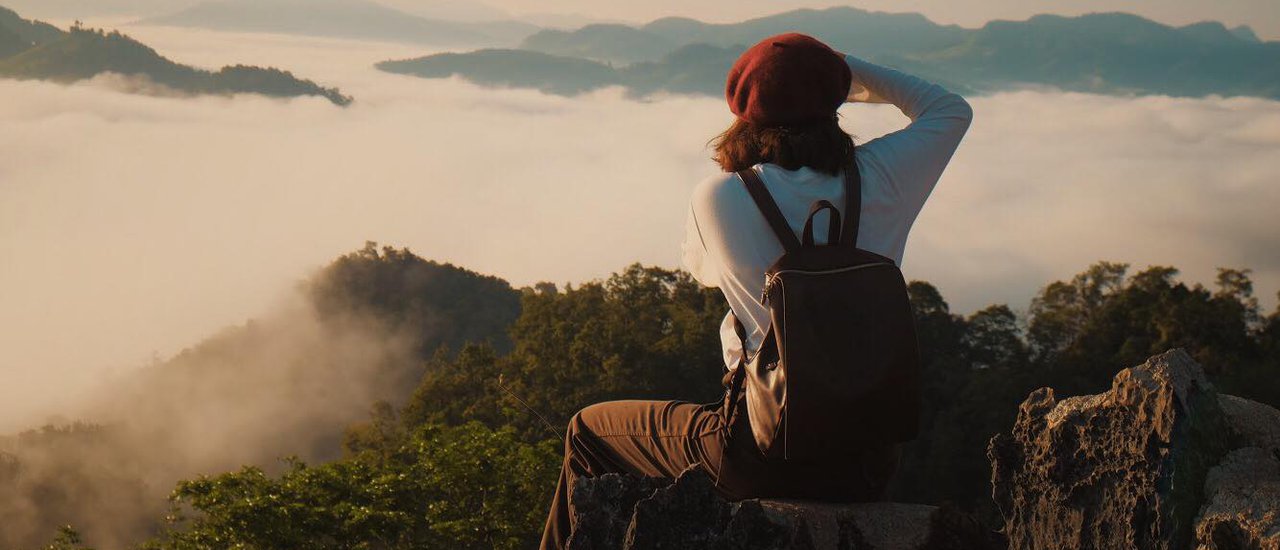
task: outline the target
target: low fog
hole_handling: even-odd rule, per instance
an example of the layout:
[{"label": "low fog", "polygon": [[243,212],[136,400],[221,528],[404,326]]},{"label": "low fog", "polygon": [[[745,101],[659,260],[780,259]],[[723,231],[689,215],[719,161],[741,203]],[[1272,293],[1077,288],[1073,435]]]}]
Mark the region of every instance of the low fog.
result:
[{"label": "low fog", "polygon": [[282,456],[313,462],[338,458],[345,427],[366,420],[372,403],[406,391],[398,373],[415,371],[410,335],[372,317],[360,315],[321,316],[304,300],[292,300],[259,315],[257,320],[213,333],[191,351],[123,375],[102,391],[92,392],[68,411],[73,417],[0,439],[0,549],[36,548],[47,542],[61,525],[73,524],[97,549],[129,548],[152,535],[168,508],[167,498],[178,480],[256,465],[273,474],[283,469]]}]

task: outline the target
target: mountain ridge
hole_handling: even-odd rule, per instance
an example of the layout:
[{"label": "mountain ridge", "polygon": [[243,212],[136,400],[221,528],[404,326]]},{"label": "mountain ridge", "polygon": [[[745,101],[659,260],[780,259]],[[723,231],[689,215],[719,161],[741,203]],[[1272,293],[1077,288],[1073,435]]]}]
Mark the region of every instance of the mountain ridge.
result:
[{"label": "mountain ridge", "polygon": [[[839,49],[874,62],[912,72],[960,92],[990,93],[1027,87],[1048,87],[1070,91],[1116,95],[1251,96],[1280,99],[1280,42],[1260,42],[1248,27],[1230,28],[1213,20],[1174,27],[1125,12],[1104,12],[1073,16],[1042,14],[1021,21],[995,20],[975,29],[934,23],[922,15],[873,12],[850,7],[801,9],[735,23],[708,23],[681,17],[661,18],[642,25],[592,24],[573,30],[544,30],[525,38],[520,49],[566,58],[576,58],[604,64],[618,73],[576,87],[579,92],[622,83],[632,95],[667,92],[720,96],[724,71],[713,77],[697,71],[727,69],[745,47],[769,35],[792,31],[808,33]],[[451,74],[467,78],[485,73],[478,83],[494,80],[494,67],[510,60],[497,60],[492,53],[468,61],[466,52],[450,55]],[[674,51],[701,43],[721,50],[714,62],[703,55],[696,64],[686,64]],[[430,56],[414,59],[417,73],[434,74],[441,59]],[[527,68],[521,79],[540,89],[550,88]]]}]

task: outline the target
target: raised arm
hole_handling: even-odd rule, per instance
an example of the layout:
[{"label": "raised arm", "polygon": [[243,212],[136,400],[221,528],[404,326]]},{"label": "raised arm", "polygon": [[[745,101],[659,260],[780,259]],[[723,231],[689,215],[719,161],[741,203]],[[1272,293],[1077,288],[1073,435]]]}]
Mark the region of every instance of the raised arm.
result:
[{"label": "raised arm", "polygon": [[938,85],[899,71],[867,62],[850,55],[844,55],[853,75],[853,84],[850,90],[849,101],[894,104],[912,121],[907,127],[859,145],[862,168],[880,170],[885,180],[895,189],[902,200],[902,207],[918,213],[934,187],[970,125],[973,115],[972,109],[964,98]]}]

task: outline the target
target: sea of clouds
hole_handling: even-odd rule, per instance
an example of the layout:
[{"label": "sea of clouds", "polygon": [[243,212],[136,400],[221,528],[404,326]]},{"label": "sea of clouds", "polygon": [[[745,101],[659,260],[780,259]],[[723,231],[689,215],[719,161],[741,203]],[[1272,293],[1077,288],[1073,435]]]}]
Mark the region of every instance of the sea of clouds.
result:
[{"label": "sea of clouds", "polygon": [[[521,90],[489,90],[457,80],[426,80],[377,72],[373,62],[429,53],[406,45],[146,27],[122,29],[177,61],[209,68],[235,63],[279,66],[356,96],[356,104],[343,110],[320,98],[281,100],[250,96],[193,98],[124,94],[138,84],[111,75],[73,86],[0,79],[0,431],[30,426],[108,376],[180,350],[225,326],[260,314],[287,297],[296,282],[337,256],[375,240],[527,285],[538,281],[577,282],[606,276],[635,261],[677,267],[688,195],[698,181],[715,173],[706,142],[731,121],[721,100],[672,96],[637,103],[610,89],[570,99]],[[1266,307],[1280,288],[1279,217],[1280,193],[1280,102],[1248,98],[1129,98],[1021,90],[972,99],[976,121],[913,230],[903,267],[909,278],[931,280],[959,313],[1002,302],[1022,310],[1036,290],[1049,281],[1066,278],[1098,260],[1177,266],[1186,281],[1212,283],[1216,266],[1251,268]],[[851,105],[842,109],[845,127],[863,142],[908,122],[892,106]]]}]

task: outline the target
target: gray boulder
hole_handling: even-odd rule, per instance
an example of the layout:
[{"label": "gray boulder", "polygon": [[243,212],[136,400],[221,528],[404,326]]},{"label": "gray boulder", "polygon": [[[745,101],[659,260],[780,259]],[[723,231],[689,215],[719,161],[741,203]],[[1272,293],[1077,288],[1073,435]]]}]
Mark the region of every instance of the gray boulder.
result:
[{"label": "gray boulder", "polygon": [[1212,550],[1254,549],[1263,550],[1280,550],[1280,462],[1274,449],[1248,447],[1233,451],[1208,473],[1205,486],[1207,499],[1196,525],[1196,541],[1201,549]]},{"label": "gray boulder", "polygon": [[1231,395],[1221,394],[1219,398],[1219,404],[1227,419],[1228,427],[1237,440],[1237,444],[1265,449],[1280,449],[1280,411],[1267,405]]}]

